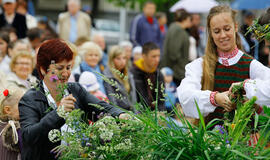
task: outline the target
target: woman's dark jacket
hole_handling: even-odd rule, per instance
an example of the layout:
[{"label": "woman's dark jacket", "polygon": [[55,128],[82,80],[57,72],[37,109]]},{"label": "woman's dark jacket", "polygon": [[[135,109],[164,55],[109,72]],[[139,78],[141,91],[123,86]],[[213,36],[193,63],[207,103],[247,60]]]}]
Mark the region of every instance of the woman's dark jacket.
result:
[{"label": "woman's dark jacket", "polygon": [[[23,148],[22,153],[22,160],[48,160],[55,159],[54,154],[50,153],[51,150],[60,144],[60,142],[56,143],[49,142],[48,135],[49,131],[53,129],[59,129],[65,124],[65,120],[57,115],[56,109],[48,112],[49,105],[46,96],[45,97],[43,86],[39,84],[39,88],[38,90],[34,88],[27,91],[20,101],[19,104],[20,121],[21,127]],[[104,111],[109,113],[113,116],[119,116],[123,111],[110,105],[103,101],[99,100],[92,95],[87,92],[82,86],[77,83],[68,83],[68,90],[70,94],[72,94],[77,101],[75,103],[75,108],[79,108],[88,114],[88,117],[92,117],[92,112],[95,112],[95,115],[97,115],[103,111],[89,105],[89,103],[101,105],[104,109]]]}]

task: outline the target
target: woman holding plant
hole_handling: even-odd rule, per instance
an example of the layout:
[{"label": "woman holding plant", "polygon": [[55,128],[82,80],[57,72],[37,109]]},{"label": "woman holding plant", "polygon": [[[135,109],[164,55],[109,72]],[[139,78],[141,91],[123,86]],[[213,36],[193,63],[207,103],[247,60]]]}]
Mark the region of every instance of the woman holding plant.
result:
[{"label": "woman holding plant", "polygon": [[110,105],[103,101],[99,100],[89,93],[81,86],[77,83],[67,83],[70,75],[73,62],[74,54],[65,41],[57,39],[47,41],[41,45],[37,55],[37,68],[42,80],[37,87],[29,90],[22,98],[19,104],[20,120],[23,146],[22,157],[23,160],[29,159],[42,160],[55,159],[55,154],[50,151],[61,143],[59,142],[53,143],[49,141],[48,136],[49,131],[53,129],[62,130],[65,123],[63,116],[63,112],[65,114],[77,108],[82,109],[87,114],[89,119],[93,121],[96,120],[97,115],[103,112],[107,112],[116,117],[125,118],[125,114],[121,110]]},{"label": "woman holding plant", "polygon": [[180,102],[186,116],[196,118],[200,118],[194,101],[196,101],[201,112],[206,118],[207,123],[215,118],[223,118],[224,112],[229,112],[235,109],[230,100],[228,91],[232,83],[242,81],[246,79],[270,79],[270,70],[259,62],[242,51],[241,52],[241,47],[239,35],[237,34],[238,28],[235,17],[237,13],[227,6],[216,6],[211,9],[207,18],[208,39],[205,54],[202,58],[199,58],[190,63],[186,67],[185,77],[180,85],[177,89]]}]

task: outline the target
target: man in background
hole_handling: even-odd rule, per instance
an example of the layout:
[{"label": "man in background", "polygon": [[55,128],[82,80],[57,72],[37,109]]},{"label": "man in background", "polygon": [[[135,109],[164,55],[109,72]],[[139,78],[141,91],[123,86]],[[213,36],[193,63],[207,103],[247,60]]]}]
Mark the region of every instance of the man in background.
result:
[{"label": "man in background", "polygon": [[[144,106],[150,107],[151,110],[155,110],[156,102],[158,103],[157,107],[159,111],[165,111],[166,109],[164,105],[164,96],[163,96],[165,91],[162,92],[162,85],[164,90],[164,82],[163,77],[158,68],[158,67],[160,60],[160,49],[156,44],[152,42],[148,42],[143,45],[142,54],[142,58],[136,61],[131,69],[131,71],[134,76],[135,84],[137,92],[137,102],[139,102]],[[158,91],[156,91],[157,85],[158,82]],[[158,98],[157,96],[158,93]]]},{"label": "man in background", "polygon": [[91,23],[90,16],[80,10],[81,2],[80,0],[68,0],[67,6],[68,10],[68,12],[62,13],[59,15],[58,22],[58,30],[60,38],[67,40],[73,43],[77,40],[77,38],[84,36],[90,37]]},{"label": "man in background", "polygon": [[156,11],[156,7],[155,3],[149,1],[145,3],[143,9],[143,14],[140,14],[135,17],[132,23],[130,31],[130,40],[133,44],[135,46],[142,46],[147,42],[153,42],[161,48],[161,34],[158,22],[156,18],[154,16]]}]

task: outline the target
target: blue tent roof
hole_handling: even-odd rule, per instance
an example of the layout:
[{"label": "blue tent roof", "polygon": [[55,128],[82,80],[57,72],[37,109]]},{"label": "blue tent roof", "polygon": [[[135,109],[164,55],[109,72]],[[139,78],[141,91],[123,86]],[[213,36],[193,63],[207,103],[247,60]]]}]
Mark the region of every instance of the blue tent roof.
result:
[{"label": "blue tent roof", "polygon": [[231,7],[234,9],[241,10],[246,10],[244,9],[251,10],[256,10],[265,9],[269,7],[270,7],[270,0],[236,0],[231,3]]}]

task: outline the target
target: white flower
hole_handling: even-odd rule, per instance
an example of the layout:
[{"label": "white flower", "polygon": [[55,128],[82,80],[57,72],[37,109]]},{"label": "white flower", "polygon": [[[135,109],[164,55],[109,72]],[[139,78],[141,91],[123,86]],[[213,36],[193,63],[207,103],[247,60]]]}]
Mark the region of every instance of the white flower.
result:
[{"label": "white flower", "polygon": [[59,130],[55,129],[52,130],[48,133],[48,137],[50,141],[54,143],[60,141],[61,132]]},{"label": "white flower", "polygon": [[100,150],[108,152],[113,152],[113,148],[109,146],[101,146],[96,148],[98,149],[96,150]]},{"label": "white flower", "polygon": [[98,159],[102,159],[101,160],[105,159],[103,155],[104,154],[100,155]]},{"label": "white flower", "polygon": [[61,117],[65,119],[68,117],[69,113],[70,112],[66,112],[64,109],[64,105],[60,106],[59,107],[57,110],[57,113],[59,117]]},{"label": "white flower", "polygon": [[115,146],[114,149],[117,150],[130,150],[132,148],[132,144],[130,139],[126,139],[125,138],[124,143],[120,143]]},{"label": "white flower", "polygon": [[121,143],[117,144],[114,148],[116,150],[124,150],[125,148],[125,143]]},{"label": "white flower", "polygon": [[104,127],[105,128],[99,128],[98,132],[99,130],[99,133],[107,132],[108,130],[108,129]]},{"label": "white flower", "polygon": [[100,134],[100,138],[106,141],[110,141],[111,140],[113,136],[113,132],[110,130],[104,130],[106,131]]},{"label": "white flower", "polygon": [[94,126],[98,128],[106,128],[106,126],[103,122],[99,121],[95,123],[94,122]]},{"label": "white flower", "polygon": [[116,123],[115,119],[111,116],[106,116],[99,121],[103,122],[105,124],[111,124],[116,125]]}]

